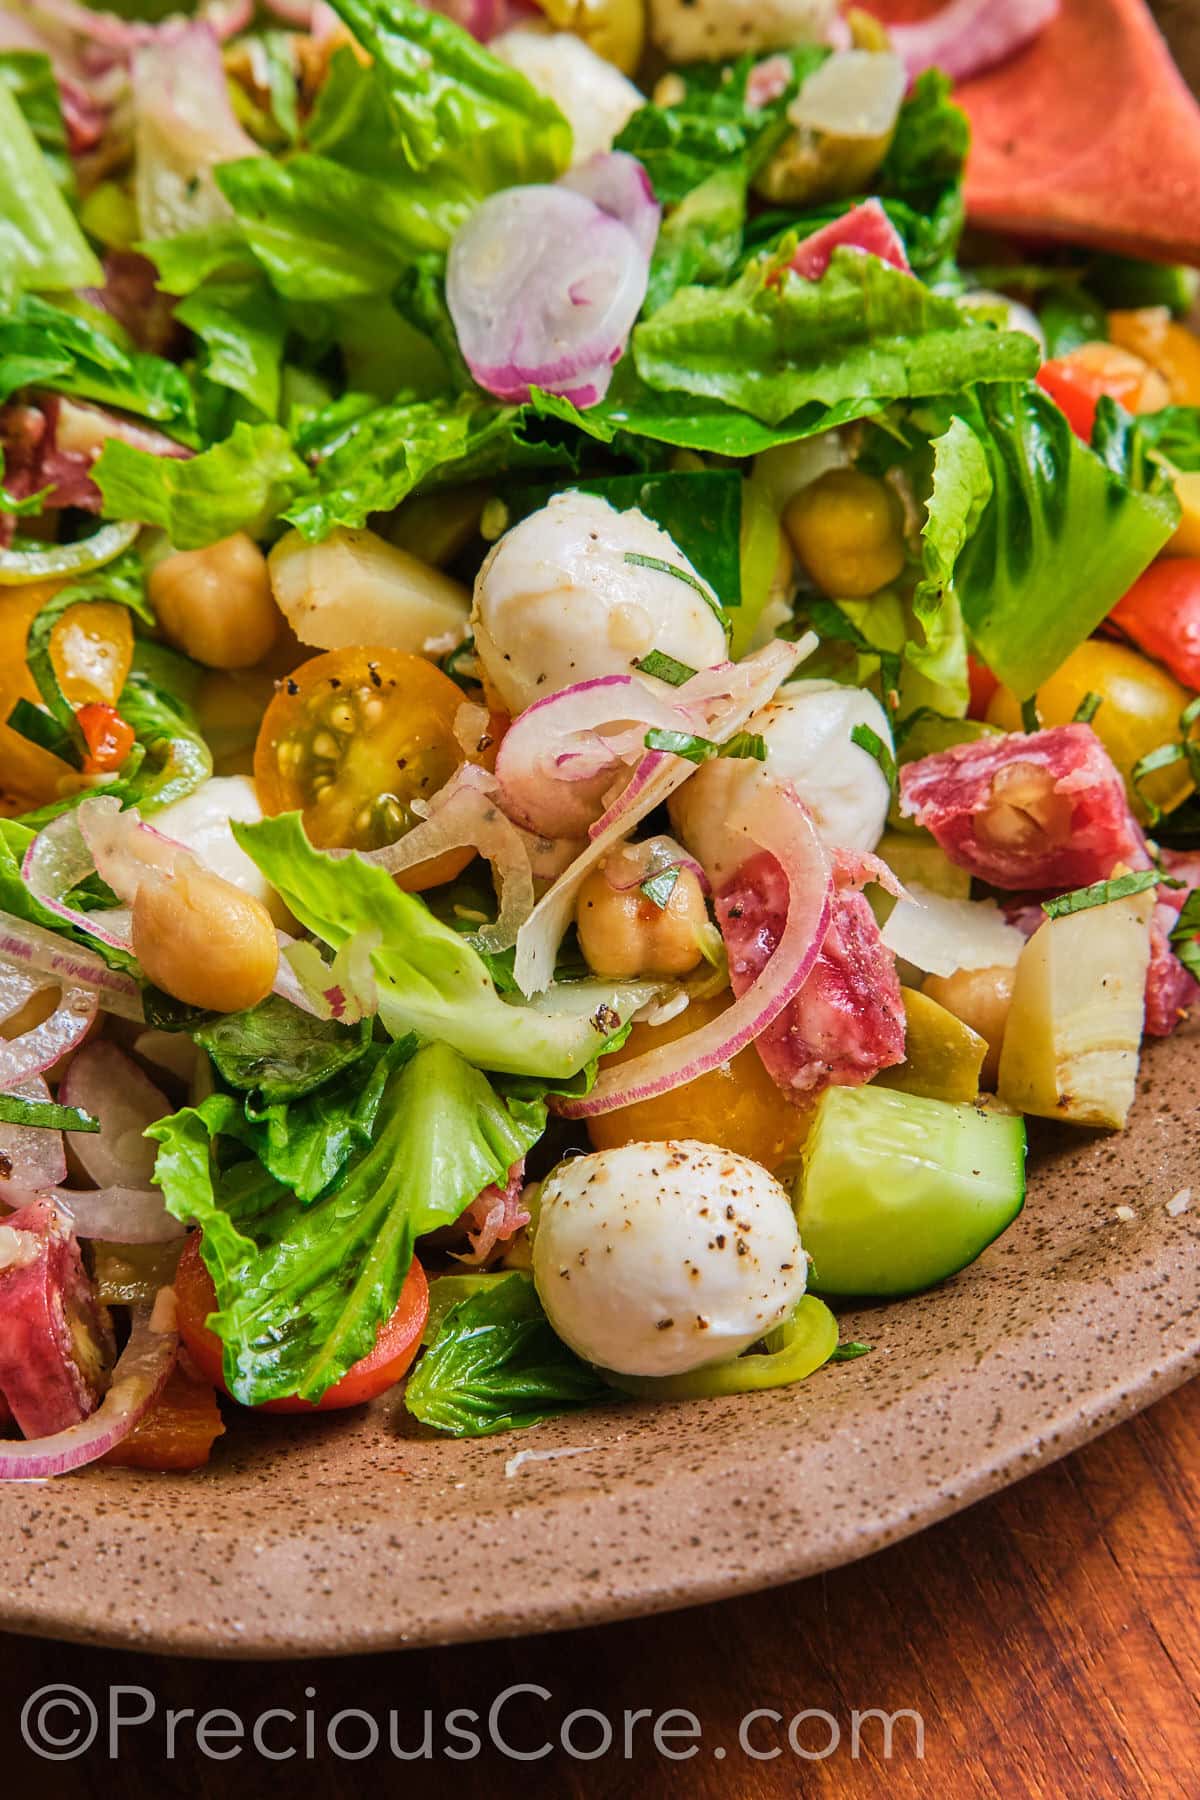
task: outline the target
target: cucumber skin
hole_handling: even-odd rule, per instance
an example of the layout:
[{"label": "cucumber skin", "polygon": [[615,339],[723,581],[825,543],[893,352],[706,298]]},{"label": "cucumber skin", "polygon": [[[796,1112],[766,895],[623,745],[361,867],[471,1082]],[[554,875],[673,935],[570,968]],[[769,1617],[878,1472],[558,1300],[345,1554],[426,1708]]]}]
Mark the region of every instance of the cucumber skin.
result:
[{"label": "cucumber skin", "polygon": [[[822,1097],[805,1152],[795,1197],[802,1244],[812,1259],[809,1291],[830,1297],[898,1298],[931,1288],[969,1265],[1010,1226],[1022,1209],[1026,1191],[1024,1165],[1025,1131],[1023,1118],[870,1086],[828,1089]],[[939,1155],[938,1133],[958,1138],[959,1157]],[[928,1171],[928,1181],[919,1183],[921,1169]],[[990,1165],[997,1174],[983,1177]]]}]

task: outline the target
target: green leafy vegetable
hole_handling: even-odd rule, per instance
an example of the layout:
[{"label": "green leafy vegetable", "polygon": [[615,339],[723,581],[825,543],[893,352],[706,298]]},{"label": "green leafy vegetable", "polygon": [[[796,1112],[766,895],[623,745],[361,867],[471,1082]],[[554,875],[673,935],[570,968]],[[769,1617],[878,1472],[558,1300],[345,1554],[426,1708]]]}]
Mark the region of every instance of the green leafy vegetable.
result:
[{"label": "green leafy vegetable", "polygon": [[862,1356],[870,1353],[874,1347],[862,1341],[849,1341],[839,1344],[830,1356],[829,1361],[834,1363],[855,1360]]},{"label": "green leafy vegetable", "polygon": [[276,423],[249,424],[239,421],[228,438],[187,461],[160,457],[119,440],[108,440],[92,472],[103,496],[105,516],[161,526],[177,549],[198,549],[241,530],[261,537],[285,506],[312,484],[309,473],[297,457],[286,431]]},{"label": "green leafy vegetable", "polygon": [[1170,943],[1179,960],[1193,977],[1200,980],[1200,900],[1200,887],[1188,894],[1181,909],[1177,923],[1170,933]]},{"label": "green leafy vegetable", "polygon": [[236,838],[302,923],[336,951],[355,931],[378,928],[383,941],[371,958],[379,985],[379,1016],[393,1037],[415,1032],[422,1038],[442,1040],[479,1067],[548,1078],[568,1077],[583,1069],[604,1048],[621,1017],[611,1004],[598,1005],[591,1017],[540,1011],[501,1000],[486,965],[459,933],[439,922],[421,900],[398,889],[384,870],[354,854],[338,858],[312,848],[296,813],[233,827]]},{"label": "green leafy vegetable", "polygon": [[639,671],[677,687],[682,685],[697,673],[695,669],[658,650],[653,650],[634,665]]},{"label": "green leafy vegetable", "polygon": [[[0,400],[19,387],[42,382],[67,395],[120,408],[169,427],[182,442],[194,438],[194,400],[184,370],[160,357],[121,347],[101,313],[84,316],[30,294],[24,294],[7,317],[0,318]],[[98,270],[94,280],[103,280]]]},{"label": "green leafy vegetable", "polygon": [[852,727],[850,735],[852,742],[872,756],[879,766],[890,788],[895,791],[897,780],[897,772],[895,760],[887,744],[872,728],[864,723],[858,723]]},{"label": "green leafy vegetable", "polygon": [[526,1427],[576,1408],[596,1404],[613,1396],[601,1378],[562,1343],[547,1321],[530,1276],[515,1271],[456,1304],[445,1316],[435,1338],[406,1385],[405,1406],[422,1423],[456,1436],[481,1436]]},{"label": "green leafy vegetable", "polygon": [[355,1029],[304,1012],[274,994],[249,1011],[219,1015],[195,1033],[196,1041],[210,1054],[223,1079],[235,1088],[252,1092],[257,1107],[299,1099],[362,1061],[369,1051],[371,1035],[369,1019]]},{"label": "green leafy vegetable", "polygon": [[735,407],[774,427],[813,403],[831,409],[850,406],[853,416],[867,416],[875,403],[951,391],[970,382],[1033,375],[1039,358],[1031,338],[973,323],[952,301],[933,294],[918,281],[878,259],[839,248],[821,281],[808,281],[783,268],[778,258],[755,261],[729,289],[684,288],[632,334],[637,372],[651,387],[684,392]]},{"label": "green leafy vegetable", "polygon": [[733,274],[742,251],[747,202],[747,171],[736,164],[717,169],[684,196],[663,221],[652,258],[644,307],[647,316],[658,310],[680,286],[723,282]]},{"label": "green leafy vegetable", "polygon": [[228,282],[208,281],[175,308],[175,317],[197,336],[204,348],[200,366],[205,378],[238,394],[269,421],[279,414],[285,325],[281,309],[263,280]]},{"label": "green leafy vegetable", "polygon": [[1042,902],[1042,909],[1050,920],[1069,915],[1141,893],[1160,885],[1179,885],[1163,877],[1160,871],[1151,869],[1132,872],[1087,886]]},{"label": "green leafy vegetable", "polygon": [[992,495],[993,485],[982,443],[961,419],[952,417],[945,433],[934,440],[932,484],[922,531],[924,574],[913,593],[913,609],[924,640],[905,644],[905,658],[939,690],[942,711],[964,715],[968,699],[966,638],[954,578],[958,560],[975,530]]},{"label": "green leafy vegetable", "polygon": [[1073,722],[1091,724],[1103,702],[1101,696],[1093,691],[1089,691],[1084,696],[1077,707],[1073,715]]},{"label": "green leafy vegetable", "polygon": [[0,81],[0,304],[9,303],[21,289],[68,289],[101,283],[103,274],[58,186],[53,165],[45,157],[8,81]]},{"label": "green leafy vegetable", "polygon": [[713,592],[700,580],[688,570],[668,560],[636,552],[626,551],[623,558],[626,564],[650,569],[677,579],[698,594],[728,634],[729,626],[719,601]]},{"label": "green leafy vegetable", "polygon": [[0,1093],[0,1123],[50,1130],[65,1130],[89,1134],[99,1133],[101,1129],[100,1121],[81,1109],[38,1099],[30,1099],[7,1093]]},{"label": "green leafy vegetable", "polygon": [[644,739],[646,748],[676,755],[697,765],[718,757],[766,761],[766,742],[761,735],[743,731],[736,733],[724,742],[719,744],[694,734],[672,729],[649,728]]},{"label": "green leafy vegetable", "polygon": [[640,883],[639,891],[656,906],[661,910],[666,908],[677,884],[679,871],[677,867],[662,870]]},{"label": "green leafy vegetable", "polygon": [[304,1204],[314,1200],[329,1189],[355,1154],[369,1148],[389,1078],[415,1054],[418,1042],[412,1035],[385,1045],[368,1044],[364,1059],[344,1069],[302,1098],[287,1101],[281,1099],[256,1107],[252,1096],[244,1102],[247,1124],[256,1128],[250,1139],[263,1166]]},{"label": "green leafy vegetable", "polygon": [[501,1102],[482,1076],[444,1045],[431,1044],[389,1075],[379,1103],[370,1146],[353,1157],[333,1189],[305,1205],[255,1159],[230,1163],[214,1178],[212,1144],[219,1138],[243,1138],[247,1129],[238,1100],[221,1094],[153,1125],[148,1134],[161,1144],[154,1176],[173,1215],[203,1226],[202,1254],[217,1291],[218,1311],[209,1322],[224,1344],[225,1375],[231,1394],[246,1405],[294,1394],[315,1401],[373,1347],[379,1328],[394,1312],[418,1236],[455,1220],[483,1188],[506,1177],[539,1135],[544,1115],[536,1107]]},{"label": "green leafy vegetable", "polygon": [[8,88],[32,131],[46,163],[60,189],[67,195],[73,194],[75,184],[74,171],[67,145],[67,135],[57,83],[49,56],[32,51],[11,51],[0,55],[0,84]]}]

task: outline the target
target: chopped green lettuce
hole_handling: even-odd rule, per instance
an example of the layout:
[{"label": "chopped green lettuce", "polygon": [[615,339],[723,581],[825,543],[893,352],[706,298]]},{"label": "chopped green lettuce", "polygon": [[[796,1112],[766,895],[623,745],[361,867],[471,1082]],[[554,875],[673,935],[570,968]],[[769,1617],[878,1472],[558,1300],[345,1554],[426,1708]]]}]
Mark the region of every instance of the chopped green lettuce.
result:
[{"label": "chopped green lettuce", "polygon": [[202,347],[199,365],[203,377],[240,395],[254,410],[268,420],[276,420],[280,409],[281,371],[285,337],[285,320],[278,302],[263,279],[244,281],[208,281],[179,303],[175,310],[176,319],[197,336]]},{"label": "chopped green lettuce", "polygon": [[61,393],[128,411],[166,427],[183,442],[194,442],[194,401],[184,370],[160,357],[124,347],[117,339],[120,329],[102,313],[79,305],[73,312],[31,294],[22,295],[8,316],[0,318],[0,400],[19,387],[36,382],[46,383]]},{"label": "chopped green lettuce", "polygon": [[272,995],[250,1010],[216,1016],[194,1033],[197,1042],[209,1053],[223,1080],[231,1086],[252,1093],[256,1105],[264,1107],[301,1098],[362,1061],[371,1046],[370,1021],[364,1020],[356,1029],[306,1013],[279,996]]},{"label": "chopped green lettuce", "polygon": [[409,1412],[424,1424],[458,1437],[475,1437],[526,1427],[578,1408],[614,1398],[609,1385],[558,1338],[546,1318],[531,1278],[520,1271],[481,1282],[447,1311],[431,1343],[406,1386],[405,1404]]},{"label": "chopped green lettuce", "polygon": [[920,281],[872,256],[841,247],[821,280],[812,282],[782,269],[779,257],[754,262],[729,289],[685,288],[635,330],[632,347],[639,376],[653,388],[686,392],[735,407],[774,427],[814,402],[828,408],[852,405],[865,414],[870,404],[953,391],[973,381],[1029,377],[1037,371],[1038,349],[1028,336],[973,323],[951,300],[934,295]]},{"label": "chopped green lettuce", "polygon": [[226,439],[186,461],[160,457],[119,440],[108,440],[92,472],[102,492],[106,517],[136,520],[161,527],[177,549],[198,549],[240,530],[261,536],[287,504],[311,485],[310,473],[296,455],[287,432],[279,424],[240,421]]},{"label": "chopped green lettuce", "polygon": [[992,494],[992,479],[982,444],[962,419],[953,417],[944,434],[934,440],[932,487],[921,532],[924,572],[913,594],[913,609],[921,634],[905,643],[905,658],[937,691],[930,701],[946,714],[965,715],[968,698],[967,651],[962,614],[954,584],[955,567]]},{"label": "chopped green lettuce", "polygon": [[[248,1405],[295,1394],[315,1402],[373,1347],[380,1327],[392,1315],[408,1273],[416,1237],[453,1222],[487,1185],[503,1182],[540,1134],[545,1113],[533,1104],[502,1102],[482,1075],[445,1045],[428,1045],[389,1073],[374,1114],[369,1146],[356,1152],[324,1194],[304,1202],[254,1156],[214,1170],[213,1143],[260,1145],[263,1132],[232,1095],[217,1094],[150,1127],[148,1134],[160,1144],[154,1177],[173,1216],[203,1227],[202,1256],[216,1287],[218,1309],[209,1322],[224,1344],[225,1379],[233,1397]],[[302,1100],[311,1133],[322,1133],[327,1125],[320,1108]]]},{"label": "chopped green lettuce", "polygon": [[67,289],[101,283],[103,272],[60,190],[53,165],[45,157],[8,81],[0,81],[0,304],[10,303],[21,289]]},{"label": "chopped green lettuce", "polygon": [[74,169],[67,147],[67,136],[58,87],[49,56],[34,51],[10,51],[0,55],[0,85],[6,86],[15,99],[38,144],[46,164],[60,189],[69,196],[74,193],[75,183]]},{"label": "chopped green lettuce", "polygon": [[599,1004],[591,1015],[557,1014],[509,1003],[500,997],[485,963],[459,933],[440,923],[418,897],[402,892],[384,870],[354,854],[336,857],[312,848],[297,812],[233,828],[238,841],[302,923],[336,951],[356,930],[377,929],[383,941],[371,957],[379,987],[379,1016],[386,1029],[396,1038],[409,1033],[448,1044],[480,1068],[555,1080],[571,1076],[591,1062],[605,1046],[621,1013],[611,1005]]},{"label": "chopped green lettuce", "polygon": [[736,164],[716,170],[691,190],[663,221],[652,257],[644,311],[653,314],[681,286],[724,282],[732,275],[741,256],[747,204],[747,179],[745,171]]}]

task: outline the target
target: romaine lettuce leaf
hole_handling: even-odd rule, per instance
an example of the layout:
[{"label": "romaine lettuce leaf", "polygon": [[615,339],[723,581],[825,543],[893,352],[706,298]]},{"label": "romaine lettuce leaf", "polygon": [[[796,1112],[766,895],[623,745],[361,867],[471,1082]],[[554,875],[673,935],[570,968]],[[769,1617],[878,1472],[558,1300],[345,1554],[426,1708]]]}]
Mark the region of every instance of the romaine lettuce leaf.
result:
[{"label": "romaine lettuce leaf", "polygon": [[336,951],[356,931],[377,928],[383,940],[371,958],[379,986],[379,1017],[391,1036],[416,1032],[420,1038],[444,1042],[480,1068],[559,1079],[574,1075],[602,1051],[621,1009],[600,1005],[593,1016],[559,1015],[508,1003],[499,996],[485,964],[460,935],[438,921],[418,897],[402,892],[384,870],[354,854],[336,857],[311,847],[297,812],[249,825],[233,824],[236,838],[302,924]]},{"label": "romaine lettuce leaf", "polygon": [[298,1100],[363,1060],[371,1046],[370,1020],[353,1029],[332,1020],[323,1020],[304,1012],[279,996],[271,995],[256,1007],[239,1013],[217,1015],[194,1033],[196,1041],[209,1053],[223,1080],[232,1087],[249,1092],[258,1108]]},{"label": "romaine lettuce leaf", "polygon": [[229,389],[246,400],[264,419],[275,420],[279,413],[282,362],[286,329],[282,310],[263,278],[249,281],[207,281],[176,306],[175,317],[201,341],[200,371],[208,381]]},{"label": "romaine lettuce leaf", "polygon": [[678,288],[693,284],[704,285],[726,281],[733,273],[741,256],[747,201],[747,179],[745,170],[736,164],[717,170],[688,193],[663,221],[652,258],[644,310],[647,316],[663,305]]},{"label": "romaine lettuce leaf", "polygon": [[44,156],[8,82],[0,80],[0,304],[9,304],[21,289],[67,289],[101,283],[104,274],[58,186],[52,166]]},{"label": "romaine lettuce leaf", "polygon": [[454,1221],[483,1188],[506,1177],[539,1136],[545,1114],[534,1105],[502,1103],[483,1076],[445,1045],[428,1045],[390,1073],[377,1107],[369,1147],[355,1154],[334,1187],[305,1204],[254,1157],[227,1165],[214,1179],[213,1141],[221,1137],[254,1142],[259,1128],[246,1122],[239,1100],[220,1094],[154,1124],[147,1133],[161,1144],[154,1175],[172,1215],[203,1227],[202,1255],[215,1284],[219,1310],[209,1321],[225,1346],[225,1377],[232,1395],[246,1405],[294,1394],[315,1401],[373,1346],[380,1326],[394,1312],[418,1236]]},{"label": "romaine lettuce leaf", "polygon": [[57,185],[68,196],[73,195],[75,187],[74,169],[67,147],[67,136],[58,87],[49,56],[35,51],[11,51],[0,55],[0,85],[6,86],[12,94],[33,134]]},{"label": "romaine lettuce leaf", "polygon": [[[946,403],[969,429],[984,453],[992,491],[953,565],[953,583],[971,639],[989,668],[1022,700],[1028,698],[1093,631],[1168,540],[1179,517],[1173,494],[1138,491],[1076,437],[1057,405],[1035,384],[995,383]],[[957,432],[942,453],[949,485],[951,458],[958,460],[956,516],[984,495],[976,448]],[[945,407],[928,408],[927,422],[937,419],[937,435],[946,428]],[[956,526],[944,547],[952,550]]]},{"label": "romaine lettuce leaf", "polygon": [[973,323],[952,301],[935,295],[918,280],[874,257],[843,248],[836,250],[827,273],[816,283],[780,269],[778,257],[752,263],[729,289],[684,288],[633,332],[633,354],[640,377],[653,388],[685,392],[738,408],[775,427],[801,408],[816,403],[827,407],[952,392],[971,382],[1033,376],[1039,363],[1037,345],[1023,333],[997,333],[991,326]]},{"label": "romaine lettuce leaf", "polygon": [[336,9],[359,44],[369,53],[411,167],[419,173],[418,187],[429,179],[444,191],[457,182],[465,210],[491,192],[519,184],[556,180],[570,162],[571,130],[556,105],[449,19],[410,0],[337,0]]},{"label": "romaine lettuce leaf", "polygon": [[924,573],[913,594],[913,608],[922,635],[905,643],[905,659],[937,690],[931,701],[941,712],[957,716],[966,713],[968,698],[967,649],[961,610],[954,585],[954,569],[992,494],[992,479],[982,444],[961,418],[953,417],[944,434],[934,440],[932,485],[922,532]]},{"label": "romaine lettuce leaf", "polygon": [[420,1422],[456,1436],[473,1437],[530,1426],[573,1409],[615,1399],[613,1390],[557,1337],[545,1316],[531,1278],[518,1271],[482,1283],[448,1311],[405,1389],[405,1406]]},{"label": "romaine lettuce leaf", "polygon": [[286,431],[276,423],[249,424],[240,421],[226,439],[188,460],[162,458],[118,440],[108,440],[92,474],[103,495],[105,517],[136,520],[161,527],[177,549],[198,549],[240,530],[261,536],[289,502],[312,486],[310,474],[296,454]]},{"label": "romaine lettuce leaf", "polygon": [[128,411],[165,426],[184,443],[194,442],[194,405],[192,391],[182,368],[158,356],[125,348],[117,341],[118,327],[103,314],[92,313],[96,321],[26,293],[8,316],[0,319],[0,400],[19,386],[39,381],[62,393]]},{"label": "romaine lettuce leaf", "polygon": [[245,1101],[245,1119],[254,1128],[254,1147],[265,1168],[304,1204],[316,1199],[330,1187],[357,1152],[368,1149],[390,1075],[410,1059],[417,1049],[417,1039],[413,1035],[387,1044],[368,1043],[363,1059],[323,1083],[306,1097],[291,1101],[275,1100],[256,1108],[252,1098]]}]

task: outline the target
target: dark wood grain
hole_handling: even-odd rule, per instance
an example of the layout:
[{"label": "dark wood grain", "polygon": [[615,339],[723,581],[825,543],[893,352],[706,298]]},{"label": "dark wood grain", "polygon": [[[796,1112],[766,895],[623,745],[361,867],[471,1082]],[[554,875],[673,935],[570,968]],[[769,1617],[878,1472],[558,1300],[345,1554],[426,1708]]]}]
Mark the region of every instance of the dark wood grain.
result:
[{"label": "dark wood grain", "polygon": [[[299,1782],[313,1799],[366,1791],[476,1795],[698,1795],[754,1800],[797,1794],[858,1800],[931,1794],[984,1800],[1186,1796],[1200,1793],[1195,1754],[1200,1716],[1200,1582],[1200,1382],[1071,1457],[914,1539],[826,1577],[687,1613],[554,1637],[351,1660],[269,1665],[172,1661],[9,1638],[0,1639],[0,1730],[6,1793],[24,1776],[34,1792],[70,1796],[119,1792],[128,1800],[266,1792]],[[594,1762],[555,1753],[522,1763],[487,1749],[475,1759],[396,1763],[387,1752],[387,1710],[396,1708],[400,1745],[419,1746],[425,1708],[434,1716],[436,1745],[451,1744],[440,1723],[455,1706],[485,1714],[505,1687],[525,1682],[548,1688],[551,1698],[516,1697],[501,1715],[509,1743],[529,1749],[554,1738],[573,1708],[599,1708],[617,1727],[613,1750]],[[44,1683],[71,1681],[104,1706],[109,1683],[146,1687],[156,1697],[156,1720],[125,1733],[116,1776],[104,1737],[81,1760],[50,1766],[22,1747],[18,1721],[24,1697]],[[296,1711],[299,1723],[273,1722],[298,1756],[271,1766],[249,1745],[228,1762],[200,1756],[190,1721],[180,1723],[175,1761],[165,1760],[166,1709],[233,1707],[248,1724],[270,1706]],[[318,1745],[328,1720],[342,1708],[367,1708],[382,1724],[383,1746],[364,1763],[304,1757],[304,1709],[315,1712]],[[622,1714],[637,1709],[689,1708],[704,1730],[696,1755],[674,1763],[656,1753],[645,1718],[633,1725],[632,1757],[622,1755]],[[799,1759],[786,1748],[786,1721],[802,1709],[820,1709],[838,1722],[841,1744],[825,1761]],[[850,1748],[853,1709],[914,1710],[924,1719],[924,1759],[917,1757],[912,1721],[897,1720],[891,1759],[883,1757],[881,1724],[864,1721],[857,1758]],[[738,1748],[738,1722],[755,1707],[780,1713],[749,1728],[752,1746],[783,1748],[778,1759],[757,1761]],[[811,1717],[798,1738],[810,1750],[829,1743],[829,1722]],[[346,1746],[362,1743],[363,1723],[345,1722]],[[599,1728],[580,1724],[579,1745],[590,1747]]]}]

